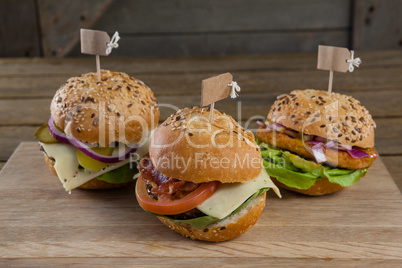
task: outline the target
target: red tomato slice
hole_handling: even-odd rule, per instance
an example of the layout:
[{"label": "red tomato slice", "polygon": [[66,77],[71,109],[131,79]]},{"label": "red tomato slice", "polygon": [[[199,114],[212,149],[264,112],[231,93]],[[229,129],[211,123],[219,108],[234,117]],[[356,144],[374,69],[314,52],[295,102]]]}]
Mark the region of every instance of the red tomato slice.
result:
[{"label": "red tomato slice", "polygon": [[201,204],[207,199],[213,195],[216,190],[219,183],[216,181],[206,183],[202,183],[198,188],[181,199],[171,200],[169,195],[159,195],[157,201],[149,196],[146,189],[146,182],[142,178],[138,178],[136,185],[136,195],[138,202],[142,208],[150,212],[158,214],[167,215],[171,215],[183,213],[188,211],[196,207]]}]

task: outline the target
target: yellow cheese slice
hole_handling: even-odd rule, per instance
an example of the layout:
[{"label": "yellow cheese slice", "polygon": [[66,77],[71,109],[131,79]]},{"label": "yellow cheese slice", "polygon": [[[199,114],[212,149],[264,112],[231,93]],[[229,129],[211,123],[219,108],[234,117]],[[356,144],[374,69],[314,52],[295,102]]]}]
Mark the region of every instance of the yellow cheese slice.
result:
[{"label": "yellow cheese slice", "polygon": [[[47,155],[55,159],[55,163],[54,168],[65,190],[71,193],[71,190],[87,182],[92,179],[110,171],[118,168],[130,162],[130,158],[120,162],[108,165],[104,169],[97,171],[91,171],[87,170],[79,171],[79,164],[77,156],[77,148],[68,144],[60,143],[56,143],[52,144],[43,144],[43,148]],[[148,138],[146,142],[139,147],[136,152],[137,156],[135,160],[139,160],[144,155],[148,153],[150,138]],[[115,155],[119,151],[118,147],[114,150],[113,155]],[[136,166],[136,163],[132,164]]]},{"label": "yellow cheese slice", "polygon": [[223,183],[219,185],[217,190],[212,196],[196,208],[209,216],[211,216],[222,219],[228,216],[244,202],[255,193],[260,189],[265,188],[272,188],[277,195],[281,197],[280,191],[271,180],[269,176],[263,167],[261,173],[256,178],[249,181],[245,183]]}]

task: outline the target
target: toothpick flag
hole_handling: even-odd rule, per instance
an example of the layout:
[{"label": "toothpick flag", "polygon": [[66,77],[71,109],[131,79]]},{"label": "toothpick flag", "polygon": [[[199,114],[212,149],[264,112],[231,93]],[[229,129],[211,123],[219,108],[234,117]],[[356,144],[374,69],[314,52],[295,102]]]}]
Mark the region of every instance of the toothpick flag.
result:
[{"label": "toothpick flag", "polygon": [[96,63],[98,78],[100,81],[100,56],[108,56],[111,52],[113,48],[118,48],[118,41],[121,39],[117,31],[116,31],[111,40],[109,35],[106,32],[86,29],[81,29],[80,35],[81,37],[81,53],[93,55],[96,55]]},{"label": "toothpick flag", "polygon": [[211,105],[210,112],[210,116],[209,120],[211,123],[213,114],[214,106],[215,102],[227,98],[229,95],[231,98],[235,98],[238,96],[238,92],[240,92],[240,88],[237,83],[233,79],[233,75],[229,73],[225,73],[217,76],[212,77],[202,80],[201,99],[201,106]]},{"label": "toothpick flag", "polygon": [[330,95],[332,91],[333,77],[333,71],[341,72],[346,73],[347,71],[352,72],[354,71],[354,67],[358,67],[361,63],[360,58],[354,58],[354,51],[350,51],[346,48],[339,47],[325,46],[319,45],[318,52],[317,69],[330,71],[328,89],[328,94]]}]

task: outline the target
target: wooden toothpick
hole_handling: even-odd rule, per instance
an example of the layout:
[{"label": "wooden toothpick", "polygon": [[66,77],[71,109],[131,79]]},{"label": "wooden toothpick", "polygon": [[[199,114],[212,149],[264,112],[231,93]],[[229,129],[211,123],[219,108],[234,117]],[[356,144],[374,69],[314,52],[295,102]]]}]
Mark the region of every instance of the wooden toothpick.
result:
[{"label": "wooden toothpick", "polygon": [[210,105],[210,110],[209,123],[212,124],[213,115],[214,111],[214,106],[215,102],[212,102]]},{"label": "wooden toothpick", "polygon": [[97,73],[98,81],[102,80],[101,79],[100,68],[100,56],[98,55],[96,55],[96,65]]},{"label": "wooden toothpick", "polygon": [[328,92],[329,97],[332,93],[333,77],[333,71],[330,71],[329,73],[329,77]]}]

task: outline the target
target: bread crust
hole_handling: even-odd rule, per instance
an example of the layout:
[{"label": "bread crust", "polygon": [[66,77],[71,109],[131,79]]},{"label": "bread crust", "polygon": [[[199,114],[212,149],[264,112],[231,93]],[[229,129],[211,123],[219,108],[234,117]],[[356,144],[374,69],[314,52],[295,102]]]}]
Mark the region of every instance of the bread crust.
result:
[{"label": "bread crust", "polygon": [[360,102],[352,97],[336,93],[332,93],[329,97],[327,91],[323,91],[310,89],[304,90],[294,90],[288,94],[280,95],[271,108],[267,118],[269,121],[284,125],[286,127],[307,134],[314,135],[337,141],[342,144],[356,146],[363,148],[374,148],[374,133],[375,123],[368,111]]},{"label": "bread crust", "polygon": [[334,193],[339,191],[345,188],[340,185],[335,183],[331,183],[328,179],[329,178],[323,178],[318,180],[308,189],[296,189],[298,188],[289,187],[286,185],[280,182],[275,178],[271,176],[271,179],[278,187],[303,194],[313,196],[319,196]]},{"label": "bread crust", "polygon": [[180,234],[186,237],[188,237],[194,240],[200,240],[214,242],[219,242],[229,240],[237,237],[249,230],[255,224],[261,215],[265,206],[266,194],[265,192],[257,197],[245,207],[237,213],[219,222],[210,225],[205,228],[196,228],[188,224],[177,223],[162,217],[158,217],[159,220],[171,229]]},{"label": "bread crust", "polygon": [[261,173],[262,161],[259,148],[254,139],[254,135],[242,127],[230,116],[215,110],[212,124],[209,123],[209,108],[194,107],[180,110],[171,116],[155,130],[150,143],[149,151],[153,165],[165,176],[198,183],[213,181],[219,181],[223,183],[238,182],[246,182],[256,177]]},{"label": "bread crust", "polygon": [[[117,184],[107,182],[96,178],[93,179],[79,186],[78,188],[84,189],[97,190],[110,189],[123,187],[128,185],[132,183],[133,182],[121,183],[115,183]],[[58,177],[57,173],[54,167],[55,162],[49,158],[49,157],[44,154],[44,158],[47,165],[52,173],[57,177]]]},{"label": "bread crust", "polygon": [[[285,134],[278,132],[269,132],[264,130],[261,126],[256,133],[257,138],[264,142],[295,153],[296,154],[307,159],[315,160],[314,156],[311,149],[312,145],[305,144],[299,139],[292,138]],[[377,156],[374,148],[371,149],[372,153],[372,157],[366,157],[358,159],[353,158],[346,151],[335,150],[323,148],[324,153],[327,159],[326,163],[329,163],[334,166],[347,169],[361,169],[368,168],[373,162]],[[306,149],[309,148],[310,150]]]},{"label": "bread crust", "polygon": [[86,143],[97,144],[102,147],[108,146],[112,142],[116,141],[124,143],[138,143],[143,136],[148,136],[148,131],[156,127],[158,122],[160,113],[153,92],[143,82],[132,77],[124,73],[113,72],[105,70],[101,70],[101,81],[98,81],[96,73],[89,73],[68,79],[66,83],[59,88],[53,98],[50,109],[55,125],[61,129],[68,135]]}]

